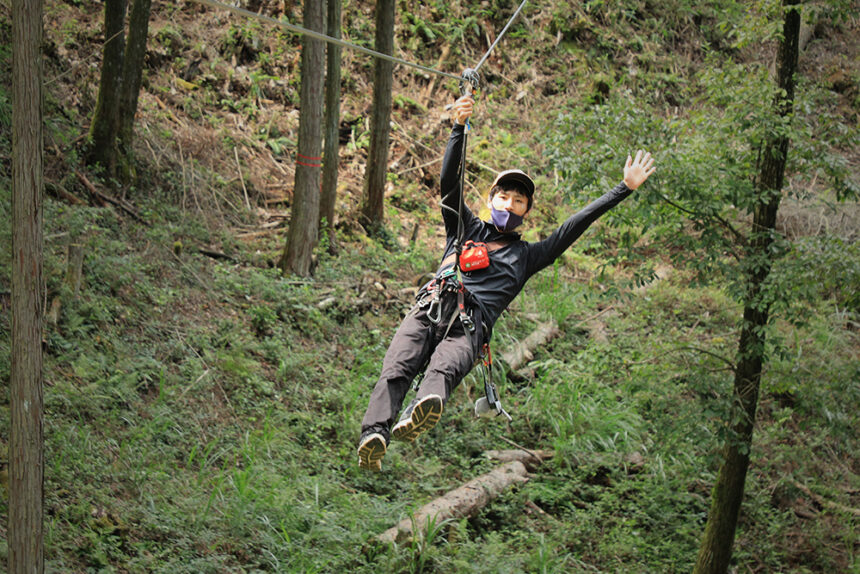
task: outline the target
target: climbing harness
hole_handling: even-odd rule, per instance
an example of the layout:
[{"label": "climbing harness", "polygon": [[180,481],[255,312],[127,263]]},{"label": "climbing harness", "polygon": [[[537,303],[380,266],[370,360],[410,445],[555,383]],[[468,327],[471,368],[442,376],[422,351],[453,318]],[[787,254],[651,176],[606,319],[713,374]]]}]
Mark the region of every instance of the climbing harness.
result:
[{"label": "climbing harness", "polygon": [[[458,299],[463,298],[463,309],[465,309],[465,297],[466,291],[464,286],[457,276],[456,271],[452,268],[444,271],[428,283],[423,290],[424,294],[419,300],[416,306],[417,309],[427,308],[427,316],[431,323],[435,324],[439,324],[442,319],[442,299],[444,294],[449,293],[457,294]],[[445,333],[446,336],[450,329],[450,324]],[[470,318],[467,322],[471,322]]]}]

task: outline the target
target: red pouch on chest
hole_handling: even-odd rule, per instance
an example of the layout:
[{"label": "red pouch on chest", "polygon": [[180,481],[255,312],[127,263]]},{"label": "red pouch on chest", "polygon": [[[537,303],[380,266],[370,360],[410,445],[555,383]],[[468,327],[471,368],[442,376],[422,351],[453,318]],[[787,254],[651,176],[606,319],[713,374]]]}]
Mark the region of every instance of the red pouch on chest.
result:
[{"label": "red pouch on chest", "polygon": [[465,243],[460,258],[460,269],[464,272],[474,271],[488,267],[490,263],[488,248],[485,243],[478,243],[470,240]]}]

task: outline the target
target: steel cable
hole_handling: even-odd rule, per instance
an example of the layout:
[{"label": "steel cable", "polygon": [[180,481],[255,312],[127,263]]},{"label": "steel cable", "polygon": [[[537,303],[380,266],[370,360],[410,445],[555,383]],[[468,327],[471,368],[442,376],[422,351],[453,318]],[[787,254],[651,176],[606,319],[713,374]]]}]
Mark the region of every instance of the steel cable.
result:
[{"label": "steel cable", "polygon": [[242,8],[225,4],[216,0],[192,0],[214,8],[227,10],[239,15],[269,23],[286,29],[294,33],[351,49],[379,58],[394,62],[426,72],[438,75],[459,81],[462,80],[460,76],[418,64],[361,46],[286,22],[281,21],[271,17],[262,15]]},{"label": "steel cable", "polygon": [[482,66],[496,46],[505,34],[515,19],[520,13],[528,0],[523,0],[523,1],[508,21],[505,26],[474,69],[475,73],[477,73],[481,66]]}]

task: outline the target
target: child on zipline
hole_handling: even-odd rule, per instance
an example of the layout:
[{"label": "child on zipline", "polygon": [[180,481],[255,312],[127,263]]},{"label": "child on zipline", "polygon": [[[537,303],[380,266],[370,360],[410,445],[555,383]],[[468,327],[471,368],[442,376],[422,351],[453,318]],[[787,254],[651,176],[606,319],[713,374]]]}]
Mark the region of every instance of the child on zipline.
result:
[{"label": "child on zipline", "polygon": [[[523,241],[515,230],[532,209],[535,184],[525,172],[514,169],[499,173],[489,191],[490,222],[483,221],[461,204],[461,165],[466,124],[473,111],[474,101],[469,94],[458,99],[454,105],[455,124],[448,142],[441,170],[442,213],[447,239],[443,259],[434,279],[419,290],[416,304],[403,320],[386,353],[380,377],[372,392],[362,424],[358,449],[359,467],[379,471],[390,438],[410,442],[436,425],[452,392],[474,365],[484,344],[489,340],[493,325],[532,275],[553,263],[593,222],[636,190],[655,170],[651,155],[641,150],[625,161],[623,181],[568,219],[545,240],[532,243]],[[486,244],[490,264],[460,261],[462,285],[456,272],[458,244],[468,250],[469,241]],[[395,425],[394,423],[412,381],[426,364],[426,371],[414,398]]]}]

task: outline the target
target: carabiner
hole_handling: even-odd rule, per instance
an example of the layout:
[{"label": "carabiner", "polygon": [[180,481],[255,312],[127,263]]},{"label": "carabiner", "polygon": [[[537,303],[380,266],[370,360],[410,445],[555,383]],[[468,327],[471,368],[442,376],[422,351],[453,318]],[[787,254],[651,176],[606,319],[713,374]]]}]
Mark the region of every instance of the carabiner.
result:
[{"label": "carabiner", "polygon": [[[436,324],[440,323],[442,311],[442,306],[437,292],[436,296],[430,301],[430,304],[427,310],[427,317],[430,322]],[[434,315],[434,310],[436,314]]]},{"label": "carabiner", "polygon": [[478,91],[480,83],[480,77],[475,69],[468,68],[463,71],[459,86],[461,95],[472,95]]}]

